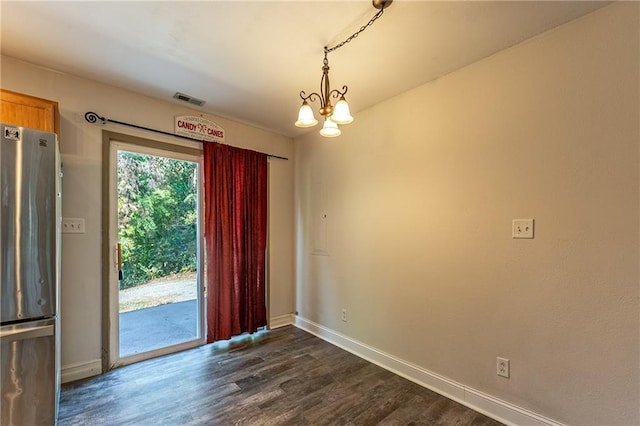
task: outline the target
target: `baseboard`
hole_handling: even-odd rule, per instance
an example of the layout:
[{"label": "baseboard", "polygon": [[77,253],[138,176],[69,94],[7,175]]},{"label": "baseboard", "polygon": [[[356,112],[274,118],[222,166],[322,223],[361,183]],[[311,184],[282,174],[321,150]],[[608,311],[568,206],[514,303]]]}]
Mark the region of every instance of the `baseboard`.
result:
[{"label": "baseboard", "polygon": [[484,393],[410,363],[323,326],[296,315],[294,325],[299,328],[317,336],[324,340],[394,373],[490,417],[507,425],[548,426],[563,426],[562,424],[553,420]]},{"label": "baseboard", "polygon": [[63,366],[61,369],[61,379],[62,383],[67,383],[86,378],[102,374],[102,361],[98,359],[92,361]]},{"label": "baseboard", "polygon": [[274,329],[294,324],[295,318],[294,314],[284,314],[286,315],[282,315],[275,317],[270,318],[269,325],[269,329]]}]

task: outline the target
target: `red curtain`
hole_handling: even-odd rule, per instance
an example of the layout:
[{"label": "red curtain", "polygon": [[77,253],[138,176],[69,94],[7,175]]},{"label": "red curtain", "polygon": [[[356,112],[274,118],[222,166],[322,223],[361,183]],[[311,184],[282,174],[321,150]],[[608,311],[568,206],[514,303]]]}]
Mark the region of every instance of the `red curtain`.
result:
[{"label": "red curtain", "polygon": [[206,276],[207,292],[207,343],[227,339],[245,332],[255,332],[258,328],[266,325],[265,271],[267,214],[267,155],[257,152],[214,143],[204,143]]}]

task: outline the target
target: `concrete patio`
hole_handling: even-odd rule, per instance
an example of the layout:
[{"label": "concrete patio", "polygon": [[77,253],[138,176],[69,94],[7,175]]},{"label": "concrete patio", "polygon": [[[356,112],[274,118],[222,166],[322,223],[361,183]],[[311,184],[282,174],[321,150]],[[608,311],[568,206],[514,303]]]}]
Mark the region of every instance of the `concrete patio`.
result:
[{"label": "concrete patio", "polygon": [[120,312],[119,316],[120,338],[120,357],[133,355],[189,341],[198,338],[198,318],[197,287],[195,274],[187,276],[156,280],[142,285],[119,291]]},{"label": "concrete patio", "polygon": [[173,303],[121,313],[119,317],[120,323],[120,357],[133,355],[164,347],[173,345],[196,339],[198,335],[198,311],[197,300],[192,300]]}]

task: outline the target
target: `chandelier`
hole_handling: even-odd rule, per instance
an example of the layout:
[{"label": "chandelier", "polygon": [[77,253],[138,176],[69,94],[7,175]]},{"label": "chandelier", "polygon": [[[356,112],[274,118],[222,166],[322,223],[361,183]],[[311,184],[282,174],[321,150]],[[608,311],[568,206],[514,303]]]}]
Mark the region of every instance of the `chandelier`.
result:
[{"label": "chandelier", "polygon": [[[342,42],[333,47],[324,46],[324,56],[320,86],[320,93],[313,92],[308,95],[303,91],[299,92],[302,100],[302,105],[299,110],[298,119],[294,124],[298,127],[312,127],[318,124],[309,102],[320,101],[320,107],[319,111],[320,115],[324,117],[324,123],[323,128],[319,131],[321,135],[327,137],[335,137],[340,135],[341,131],[338,126],[348,124],[352,122],[353,118],[350,113],[349,107],[345,99],[345,95],[348,89],[346,85],[342,86],[342,90],[335,89],[331,90],[329,79],[329,67],[327,55],[331,52],[338,49],[348,43],[355,38],[368,27],[372,25],[383,13],[385,8],[389,6],[393,0],[372,0],[373,7],[379,10],[369,21],[356,32]],[[331,98],[338,99],[338,101],[334,107],[331,102]]]}]

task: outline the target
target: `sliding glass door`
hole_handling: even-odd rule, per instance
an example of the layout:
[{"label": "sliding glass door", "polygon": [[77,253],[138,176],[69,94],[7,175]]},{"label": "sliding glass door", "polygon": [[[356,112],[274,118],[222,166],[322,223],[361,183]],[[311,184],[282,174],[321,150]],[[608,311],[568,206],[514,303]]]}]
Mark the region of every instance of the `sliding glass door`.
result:
[{"label": "sliding glass door", "polygon": [[111,157],[110,202],[110,246],[113,252],[109,294],[110,326],[110,366],[126,364],[203,344],[203,306],[201,246],[201,204],[200,199],[201,177],[200,156],[167,150],[165,146],[158,148],[122,142],[112,142],[110,152]]}]

